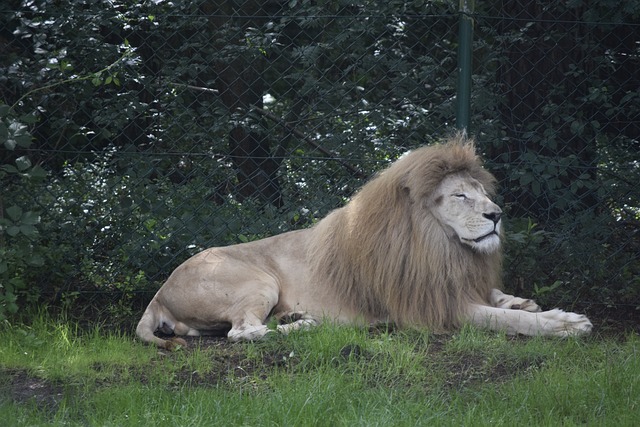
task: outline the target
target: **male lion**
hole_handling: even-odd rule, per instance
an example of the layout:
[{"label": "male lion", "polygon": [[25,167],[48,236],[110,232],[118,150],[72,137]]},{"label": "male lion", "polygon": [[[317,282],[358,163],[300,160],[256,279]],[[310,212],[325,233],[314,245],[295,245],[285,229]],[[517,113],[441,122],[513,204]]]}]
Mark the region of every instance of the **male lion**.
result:
[{"label": "male lion", "polygon": [[288,319],[289,323],[277,325],[277,330],[283,332],[318,324],[324,319],[345,323],[360,324],[391,321],[400,326],[419,326],[442,331],[458,327],[464,322],[513,334],[565,336],[590,333],[592,325],[585,316],[558,310],[542,311],[533,301],[501,293],[501,209],[488,198],[494,193],[495,178],[483,168],[472,141],[459,135],[442,144],[420,148],[404,156],[364,186],[346,206],[335,210],[313,227],[243,244],[207,249],[190,258],[176,269],[150,302],[137,327],[137,335],[144,341],[166,348],[185,343],[181,338],[165,340],[154,335],[155,330],[178,335],[199,335],[227,329],[231,341],[259,339],[272,330],[265,325],[267,318]]}]

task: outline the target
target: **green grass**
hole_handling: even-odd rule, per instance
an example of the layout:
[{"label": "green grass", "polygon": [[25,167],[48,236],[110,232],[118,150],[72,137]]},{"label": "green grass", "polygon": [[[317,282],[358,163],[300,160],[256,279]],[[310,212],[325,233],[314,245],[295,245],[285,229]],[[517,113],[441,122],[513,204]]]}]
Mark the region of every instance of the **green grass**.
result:
[{"label": "green grass", "polygon": [[128,335],[112,334],[97,328],[88,332],[79,331],[75,326],[40,316],[29,326],[4,326],[0,331],[0,418],[4,425],[114,425],[192,426],[281,425],[296,426],[533,425],[589,425],[634,426],[640,418],[640,337],[632,334],[622,338],[550,339],[513,338],[468,327],[453,335],[433,335],[424,331],[372,332],[359,328],[325,326],[284,336],[275,334],[262,342],[233,344],[210,340],[170,354],[141,344]]}]

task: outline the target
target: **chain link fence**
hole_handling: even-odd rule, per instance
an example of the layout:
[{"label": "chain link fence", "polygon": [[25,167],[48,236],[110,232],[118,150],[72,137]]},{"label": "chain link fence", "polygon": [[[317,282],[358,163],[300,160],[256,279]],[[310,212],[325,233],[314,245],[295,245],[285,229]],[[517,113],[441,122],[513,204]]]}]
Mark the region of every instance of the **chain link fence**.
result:
[{"label": "chain link fence", "polygon": [[[344,203],[367,178],[413,147],[434,142],[451,133],[456,122],[459,5],[444,1],[343,2],[339,1],[212,1],[189,2],[145,1],[9,1],[0,6],[0,245],[1,315],[16,311],[22,300],[93,309],[124,318],[147,302],[164,278],[191,254],[209,246],[233,244],[307,226]],[[507,1],[463,13],[474,21],[470,131],[500,184],[499,202],[508,213],[505,272],[506,288],[551,304],[585,303],[595,310],[609,307],[632,312],[640,307],[640,195],[636,185],[640,178],[640,75],[640,8],[631,4],[611,10],[604,1],[589,6],[567,2]]]}]

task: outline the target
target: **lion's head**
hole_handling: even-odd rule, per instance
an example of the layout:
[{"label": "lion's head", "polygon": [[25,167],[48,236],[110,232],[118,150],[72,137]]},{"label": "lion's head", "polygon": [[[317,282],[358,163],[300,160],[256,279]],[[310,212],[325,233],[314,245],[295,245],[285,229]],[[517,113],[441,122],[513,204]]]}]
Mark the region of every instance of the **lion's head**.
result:
[{"label": "lion's head", "polygon": [[440,222],[451,237],[455,236],[463,243],[480,252],[492,253],[500,249],[501,221],[501,210],[489,197],[483,185],[476,179],[472,177],[466,172],[458,172],[445,177],[435,191],[428,203],[434,215]]},{"label": "lion's head", "polygon": [[501,253],[500,249],[501,209],[489,199],[495,192],[495,178],[483,168],[481,159],[476,155],[474,143],[462,136],[456,136],[445,143],[420,148],[404,156],[363,187],[346,206],[335,211],[315,226],[311,260],[316,276],[327,280],[325,285],[331,288],[355,310],[374,318],[385,318],[401,324],[420,324],[436,329],[448,329],[458,325],[466,306],[474,302],[487,302],[491,288],[500,288]]}]

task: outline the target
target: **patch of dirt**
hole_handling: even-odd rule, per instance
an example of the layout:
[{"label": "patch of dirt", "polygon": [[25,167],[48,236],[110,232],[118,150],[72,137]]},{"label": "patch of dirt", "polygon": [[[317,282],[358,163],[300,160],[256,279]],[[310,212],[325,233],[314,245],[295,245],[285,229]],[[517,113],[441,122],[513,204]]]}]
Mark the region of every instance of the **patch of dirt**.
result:
[{"label": "patch of dirt", "polygon": [[462,354],[458,357],[452,357],[442,362],[446,369],[447,375],[445,379],[446,387],[455,390],[460,390],[471,385],[485,383],[500,384],[506,382],[519,375],[525,375],[529,372],[534,371],[544,365],[545,361],[544,357],[533,356],[521,359],[496,358],[495,355],[480,352]]},{"label": "patch of dirt", "polygon": [[[191,386],[204,387],[210,387],[231,382],[241,382],[256,375],[264,380],[271,368],[283,366],[291,362],[290,353],[281,351],[275,351],[269,352],[261,351],[260,360],[253,357],[248,357],[244,350],[245,343],[230,343],[225,337],[207,336],[201,337],[184,337],[188,347],[180,351],[192,351],[196,348],[204,348],[208,349],[215,348],[211,361],[211,369],[205,373],[183,369],[178,372],[175,381],[177,385],[187,384]],[[160,350],[158,353],[171,358],[171,352]]]},{"label": "patch of dirt", "polygon": [[40,409],[50,413],[55,413],[63,399],[68,388],[62,384],[53,382],[33,376],[23,370],[0,370],[0,377],[4,377],[0,382],[0,389],[8,389],[8,397],[13,401],[20,404],[33,404]]}]

